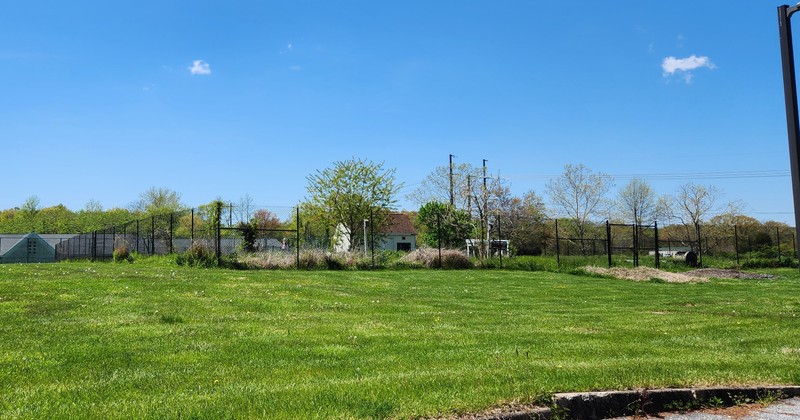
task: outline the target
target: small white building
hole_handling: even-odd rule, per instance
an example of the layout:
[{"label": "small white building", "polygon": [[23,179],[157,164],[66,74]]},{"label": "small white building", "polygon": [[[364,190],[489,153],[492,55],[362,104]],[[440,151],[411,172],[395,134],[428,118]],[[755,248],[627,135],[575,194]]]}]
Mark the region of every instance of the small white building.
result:
[{"label": "small white building", "polygon": [[381,242],[378,248],[383,250],[402,251],[414,251],[416,248],[416,242],[417,232],[407,214],[401,213],[393,213],[388,215],[386,227],[381,232]]},{"label": "small white building", "polygon": [[[379,232],[375,232],[376,237],[375,250],[405,251],[414,251],[416,248],[416,242],[417,232],[407,214],[401,213],[392,213],[387,216],[387,222],[384,228]],[[335,252],[347,252],[351,247],[349,231],[343,224],[339,224],[334,232],[333,241],[333,248]],[[370,225],[366,225],[367,234],[369,235]]]}]

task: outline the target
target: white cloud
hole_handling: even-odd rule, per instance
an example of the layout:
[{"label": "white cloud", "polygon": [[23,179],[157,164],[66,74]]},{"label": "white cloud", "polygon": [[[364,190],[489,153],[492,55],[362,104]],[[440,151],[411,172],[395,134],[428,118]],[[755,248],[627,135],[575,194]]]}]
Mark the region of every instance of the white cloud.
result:
[{"label": "white cloud", "polygon": [[664,58],[661,66],[663,71],[663,76],[666,77],[677,74],[681,74],[681,76],[687,83],[691,83],[693,76],[692,71],[703,67],[711,69],[715,69],[716,67],[707,56],[700,56],[692,55],[689,57],[684,58],[668,57]]},{"label": "white cloud", "polygon": [[703,67],[714,69],[715,65],[710,60],[707,56],[699,56],[693,55],[686,58],[666,57],[662,63],[662,68],[665,74],[672,74],[678,71],[688,71]]},{"label": "white cloud", "polygon": [[194,60],[192,66],[188,68],[192,75],[210,75],[211,73],[210,65],[202,60]]}]

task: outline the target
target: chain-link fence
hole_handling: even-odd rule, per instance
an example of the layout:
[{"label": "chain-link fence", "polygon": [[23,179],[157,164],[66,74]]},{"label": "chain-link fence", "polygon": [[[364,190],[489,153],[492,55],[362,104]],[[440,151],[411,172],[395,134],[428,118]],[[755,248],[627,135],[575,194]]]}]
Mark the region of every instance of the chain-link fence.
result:
[{"label": "chain-link fence", "polygon": [[115,252],[134,253],[145,255],[164,255],[185,253],[193,247],[200,247],[219,261],[223,256],[243,252],[277,252],[298,254],[299,213],[296,208],[271,208],[245,209],[240,206],[218,202],[207,206],[165,214],[152,215],[122,224],[74,236],[56,245],[56,260],[80,259],[103,260],[112,259]]},{"label": "chain-link fence", "polygon": [[657,223],[650,225],[640,225],[606,222],[602,223],[590,222],[578,227],[574,221],[560,219],[543,221],[542,231],[552,232],[552,235],[538,235],[541,252],[535,255],[554,255],[559,266],[566,260],[573,265],[599,264],[611,266],[623,265],[634,266],[644,265],[659,268],[664,261],[693,265],[732,265],[790,266],[797,263],[797,254],[795,236],[792,228],[781,224],[762,226],[755,225],[697,226],[673,225],[662,227]]}]

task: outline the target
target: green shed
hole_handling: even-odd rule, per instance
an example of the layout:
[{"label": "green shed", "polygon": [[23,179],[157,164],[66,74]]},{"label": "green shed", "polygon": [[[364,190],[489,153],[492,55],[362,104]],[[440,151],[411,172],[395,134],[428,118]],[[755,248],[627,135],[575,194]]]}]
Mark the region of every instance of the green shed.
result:
[{"label": "green shed", "polygon": [[7,251],[0,256],[0,263],[24,263],[47,262],[55,262],[55,248],[37,234],[32,232],[24,236]]}]

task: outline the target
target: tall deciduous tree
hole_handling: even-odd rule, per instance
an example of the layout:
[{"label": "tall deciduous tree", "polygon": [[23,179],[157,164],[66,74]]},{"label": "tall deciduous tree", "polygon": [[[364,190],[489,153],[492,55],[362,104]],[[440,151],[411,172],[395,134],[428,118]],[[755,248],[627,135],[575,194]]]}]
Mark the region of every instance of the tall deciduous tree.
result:
[{"label": "tall deciduous tree", "polygon": [[585,241],[589,224],[591,218],[601,213],[604,207],[606,195],[612,185],[611,177],[601,172],[596,173],[582,164],[577,165],[567,164],[562,174],[558,178],[552,179],[546,184],[546,189],[554,208],[573,222],[581,251],[585,252]]},{"label": "tall deciduous tree", "polygon": [[675,217],[685,226],[687,233],[687,237],[691,237],[690,230],[694,230],[694,239],[699,241],[700,235],[700,225],[708,216],[713,209],[720,194],[719,190],[712,186],[707,186],[697,185],[690,182],[683,185],[679,188],[676,200]]},{"label": "tall deciduous tree", "polygon": [[362,236],[364,220],[370,219],[374,231],[379,232],[386,223],[386,216],[396,202],[395,195],[401,186],[395,183],[395,169],[385,169],[383,164],[354,158],[349,160],[334,162],[333,166],[308,176],[306,205],[304,207],[327,226],[335,229],[341,226],[341,233],[347,236],[352,251],[360,245],[357,239],[366,240]]},{"label": "tall deciduous tree", "polygon": [[510,239],[512,247],[518,255],[541,255],[545,249],[548,241],[552,235],[549,228],[544,222],[546,209],[542,198],[533,191],[529,191],[522,197],[514,197],[508,202],[508,206],[501,211],[501,225],[497,227],[504,238]]},{"label": "tall deciduous tree", "polygon": [[175,212],[186,208],[180,201],[180,194],[168,188],[162,187],[152,187],[139,195],[139,199],[131,205],[131,210],[138,213],[142,213],[150,215]]},{"label": "tall deciduous tree", "polygon": [[619,191],[616,204],[619,213],[623,220],[642,226],[645,222],[650,222],[655,219],[656,211],[656,199],[655,194],[648,183],[639,179],[633,179]]}]

